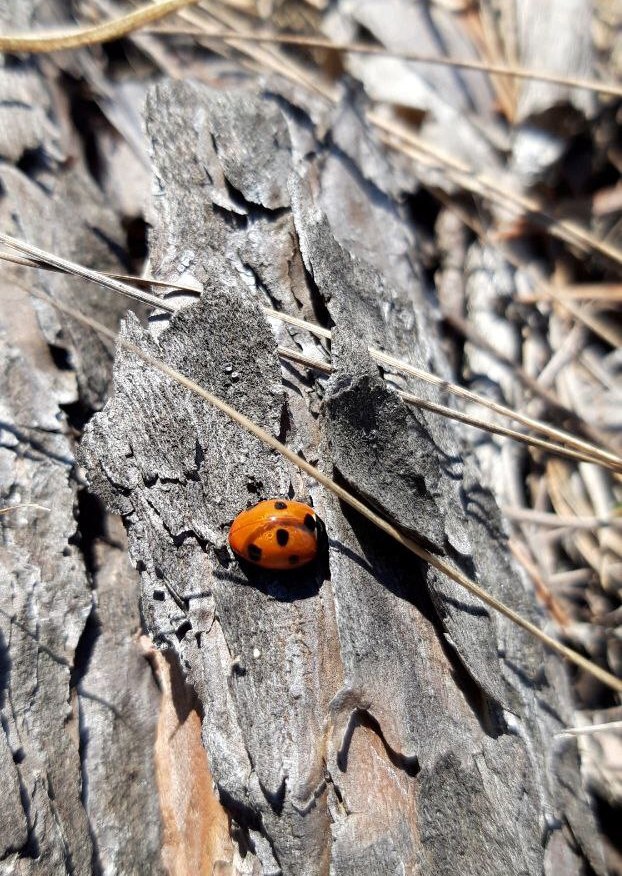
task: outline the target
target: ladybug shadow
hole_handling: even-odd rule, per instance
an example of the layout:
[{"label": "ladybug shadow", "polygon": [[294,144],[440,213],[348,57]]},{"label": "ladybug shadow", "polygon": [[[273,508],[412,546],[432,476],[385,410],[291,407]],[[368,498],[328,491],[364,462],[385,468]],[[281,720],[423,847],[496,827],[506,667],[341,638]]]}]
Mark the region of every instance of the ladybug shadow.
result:
[{"label": "ladybug shadow", "polygon": [[244,579],[242,583],[246,586],[251,586],[262,593],[280,602],[292,602],[311,598],[317,596],[324,580],[324,575],[319,572],[314,561],[295,570],[286,570],[280,571],[263,569],[239,558],[238,564]]},{"label": "ladybug shadow", "polygon": [[222,581],[255,589],[267,596],[280,602],[290,603],[301,600],[312,598],[317,596],[325,580],[329,579],[328,544],[325,527],[318,517],[318,550],[315,559],[307,564],[290,569],[282,570],[265,569],[236,555],[232,562],[229,555],[227,567],[217,572],[216,576]]},{"label": "ladybug shadow", "polygon": [[[439,623],[438,612],[433,602],[427,578],[428,564],[386,535],[377,531],[370,533],[372,539],[366,539],[359,544],[360,552],[346,546],[338,540],[329,539],[330,549],[347,557],[362,570],[374,579],[384,589],[400,599],[411,604],[425,617],[437,627]],[[443,599],[462,611],[471,615],[488,615],[486,608],[462,601],[457,597],[450,597],[444,594]]]}]

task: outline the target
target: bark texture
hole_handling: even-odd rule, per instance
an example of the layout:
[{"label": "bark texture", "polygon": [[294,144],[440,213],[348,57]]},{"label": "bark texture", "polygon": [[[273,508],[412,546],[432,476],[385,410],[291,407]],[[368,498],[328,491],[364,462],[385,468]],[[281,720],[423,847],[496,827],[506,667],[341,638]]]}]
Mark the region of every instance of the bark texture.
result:
[{"label": "bark texture", "polygon": [[[138,639],[137,575],[128,562],[124,528],[107,518],[101,503],[87,497],[74,459],[75,437],[86,416],[101,406],[110,377],[113,351],[94,334],[29,296],[30,288],[44,292],[117,328],[124,302],[104,300],[96,288],[58,274],[28,271],[3,262],[0,278],[0,794],[0,873],[14,874],[160,873],[161,817],[155,782],[154,749],[160,697]],[[104,200],[83,159],[79,145],[68,136],[67,94],[51,61],[44,73],[29,59],[9,59],[0,68],[0,230],[82,262],[118,272],[122,266],[117,256],[124,244],[118,217]],[[0,17],[12,27],[33,25],[32,3],[1,4]]]},{"label": "bark texture", "polygon": [[[202,737],[220,802],[231,818],[234,847],[228,866],[235,872],[261,874],[500,874],[604,872],[591,814],[581,789],[575,742],[553,738],[569,716],[570,701],[564,668],[522,632],[489,613],[450,581],[416,561],[217,412],[126,352],[117,352],[112,397],[88,427],[81,449],[91,486],[126,523],[131,559],[140,572],[142,614],[155,643],[175,653],[202,706]],[[367,500],[517,609],[536,617],[533,596],[509,558],[500,514],[465,443],[452,425],[405,407],[391,387],[408,385],[401,376],[379,373],[365,349],[369,343],[442,374],[446,372],[410,223],[395,200],[395,177],[352,109],[313,120],[273,83],[269,91],[217,90],[189,83],[163,82],[148,94],[146,120],[154,171],[153,228],[149,246],[155,276],[196,286],[201,294],[169,320],[156,317],[148,328],[129,315],[122,333],[232,404]],[[264,497],[289,496],[312,501],[329,533],[325,561],[287,577],[240,567],[226,546],[227,528],[239,510]],[[334,326],[330,380],[278,360],[279,343],[325,359],[326,346],[297,329],[266,319],[262,304]]]}]

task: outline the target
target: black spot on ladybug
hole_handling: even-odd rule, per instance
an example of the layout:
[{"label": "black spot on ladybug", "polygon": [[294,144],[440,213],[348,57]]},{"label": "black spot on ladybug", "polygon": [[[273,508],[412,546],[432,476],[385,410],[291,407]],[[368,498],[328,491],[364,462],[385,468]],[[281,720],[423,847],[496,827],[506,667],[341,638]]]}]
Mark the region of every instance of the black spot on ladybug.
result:
[{"label": "black spot on ladybug", "polygon": [[282,501],[276,501],[274,504],[275,509],[280,510],[285,510],[287,507],[287,503]]},{"label": "black spot on ladybug", "polygon": [[289,532],[285,529],[280,528],[276,530],[276,539],[279,546],[284,547],[286,546],[289,540]]},{"label": "black spot on ladybug", "polygon": [[294,565],[298,564],[299,560],[299,556],[295,554],[292,554],[289,558],[289,564],[293,566]]},{"label": "black spot on ladybug", "polygon": [[306,514],[304,520],[304,526],[312,532],[314,532],[316,527],[316,523],[315,519],[311,514]]},{"label": "black spot on ladybug", "polygon": [[249,544],[247,550],[248,557],[254,562],[258,562],[261,558],[262,554],[262,550],[257,545],[253,544]]}]

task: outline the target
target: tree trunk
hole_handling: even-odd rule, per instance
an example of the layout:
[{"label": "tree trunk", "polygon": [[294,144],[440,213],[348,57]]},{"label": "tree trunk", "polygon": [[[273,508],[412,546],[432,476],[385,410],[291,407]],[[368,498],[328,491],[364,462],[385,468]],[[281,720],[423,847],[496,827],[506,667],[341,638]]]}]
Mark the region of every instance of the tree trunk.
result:
[{"label": "tree trunk", "polygon": [[[565,668],[526,634],[487,610],[453,582],[417,560],[218,412],[120,348],[108,399],[87,425],[79,456],[92,491],[126,524],[131,569],[119,524],[83,491],[73,465],[73,430],[83,409],[101,407],[111,353],[101,342],[29,298],[22,267],[3,271],[1,477],[3,506],[36,503],[0,516],[4,529],[0,625],[2,635],[0,865],[5,873],[334,874],[579,874],[604,872],[596,828],[581,786],[575,740],[555,737],[573,714]],[[401,170],[390,164],[350,102],[331,112],[303,101],[273,80],[268,92],[250,84],[223,89],[166,80],[149,90],[145,115],[154,177],[149,253],[152,276],[198,290],[185,293],[173,318],[126,315],[121,334],[223,398],[516,609],[541,623],[530,589],[510,558],[501,516],[465,437],[449,422],[405,405],[394,388],[427,391],[392,372],[381,374],[366,350],[370,345],[449,377],[423,273],[417,235],[399,200]],[[111,244],[119,230],[80,160],[73,169],[2,169],[2,228],[69,257],[118,271]],[[327,543],[317,563],[285,575],[241,566],[227,547],[227,529],[240,509],[270,496],[310,501],[326,525]],[[37,280],[51,295],[117,325],[122,305],[82,282],[41,272]],[[265,315],[265,306],[333,328],[331,344]],[[283,346],[333,365],[330,377],[278,357]],[[50,150],[49,132],[35,133],[23,150]],[[139,638],[138,591],[142,622],[154,647]]]}]

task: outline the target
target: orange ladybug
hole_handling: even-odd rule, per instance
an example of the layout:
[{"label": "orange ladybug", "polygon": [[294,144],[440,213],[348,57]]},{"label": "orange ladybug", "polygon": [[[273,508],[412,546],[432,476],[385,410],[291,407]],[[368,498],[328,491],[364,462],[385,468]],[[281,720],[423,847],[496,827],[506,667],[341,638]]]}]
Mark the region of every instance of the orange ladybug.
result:
[{"label": "orange ladybug", "polygon": [[278,570],[295,568],[311,562],[317,556],[318,546],[318,519],[313,509],[304,503],[283,499],[271,499],[263,501],[239,514],[234,520],[229,532],[229,542],[234,552],[244,559],[264,568]]}]

